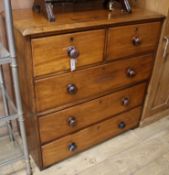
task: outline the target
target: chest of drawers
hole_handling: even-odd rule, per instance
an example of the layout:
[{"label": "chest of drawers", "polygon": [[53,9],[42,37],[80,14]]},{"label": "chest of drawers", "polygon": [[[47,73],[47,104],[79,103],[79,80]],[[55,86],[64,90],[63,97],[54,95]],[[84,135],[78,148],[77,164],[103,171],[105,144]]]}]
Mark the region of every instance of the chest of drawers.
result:
[{"label": "chest of drawers", "polygon": [[[40,168],[43,169],[51,165],[91,147],[139,125],[140,118],[142,111],[148,84],[152,72],[156,51],[158,44],[163,20],[163,16],[151,12],[135,9],[132,14],[124,14],[121,12],[108,12],[104,10],[99,10],[75,13],[58,14],[57,19],[55,23],[49,23],[46,19],[39,15],[35,14],[30,10],[20,10],[14,11],[14,20],[16,44],[18,59],[19,72],[21,91],[26,124],[28,141],[31,154]],[[76,60],[76,67],[75,71],[71,71],[70,66],[70,58]]]}]

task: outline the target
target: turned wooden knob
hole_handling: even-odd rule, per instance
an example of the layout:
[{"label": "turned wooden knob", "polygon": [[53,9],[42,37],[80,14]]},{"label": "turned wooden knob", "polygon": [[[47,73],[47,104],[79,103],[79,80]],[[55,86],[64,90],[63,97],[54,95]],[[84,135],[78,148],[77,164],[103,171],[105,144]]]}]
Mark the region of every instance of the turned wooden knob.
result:
[{"label": "turned wooden knob", "polygon": [[68,46],[67,52],[69,57],[75,59],[79,56],[79,52],[76,47],[72,46],[70,46],[69,48]]},{"label": "turned wooden knob", "polygon": [[138,37],[133,37],[132,42],[134,46],[138,46],[141,45],[141,39]]},{"label": "turned wooden knob", "polygon": [[77,125],[77,121],[75,117],[72,116],[68,118],[68,125],[71,127],[73,127]]},{"label": "turned wooden knob", "polygon": [[118,126],[120,129],[124,129],[126,126],[125,122],[120,122]]},{"label": "turned wooden knob", "polygon": [[77,147],[76,143],[72,142],[74,143],[70,143],[68,146],[68,150],[71,152],[72,152],[76,151]]},{"label": "turned wooden knob", "polygon": [[68,84],[67,88],[67,92],[71,95],[73,95],[77,93],[78,91],[78,89],[75,84]]},{"label": "turned wooden knob", "polygon": [[129,98],[128,97],[124,97],[123,99],[122,97],[122,105],[124,106],[128,106],[129,104]]},{"label": "turned wooden knob", "polygon": [[136,74],[135,70],[131,68],[128,68],[127,71],[127,76],[131,78],[135,76]]}]

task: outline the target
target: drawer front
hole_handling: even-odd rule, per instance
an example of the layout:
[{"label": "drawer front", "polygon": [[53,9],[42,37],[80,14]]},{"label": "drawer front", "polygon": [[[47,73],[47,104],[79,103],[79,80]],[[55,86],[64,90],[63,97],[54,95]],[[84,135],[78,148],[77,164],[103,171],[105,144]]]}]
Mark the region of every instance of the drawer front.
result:
[{"label": "drawer front", "polygon": [[130,109],[143,104],[144,96],[146,87],[146,83],[142,83],[133,87],[123,90],[114,93],[82,104],[74,107],[68,108],[68,109],[44,116],[39,118],[39,124],[41,143],[44,143],[55,139],[65,135],[83,128],[112,116]]},{"label": "drawer front", "polygon": [[38,76],[55,72],[62,71],[70,70],[70,52],[68,55],[68,50],[70,51],[70,48],[74,48],[73,49],[71,53],[75,56],[76,54],[77,58],[77,67],[96,63],[101,62],[103,58],[104,45],[105,35],[105,31],[103,30],[98,30],[94,31],[82,32],[77,33],[60,35],[40,38],[38,39],[33,39],[32,42],[33,65],[34,71],[34,76]]},{"label": "drawer front", "polygon": [[149,78],[151,72],[154,59],[152,55],[147,56],[127,59],[91,68],[71,73],[64,74],[60,76],[56,76],[45,79],[42,79],[35,82],[36,100],[37,111],[41,112],[42,111],[58,107],[59,110],[72,105],[89,100],[90,100],[105,94],[111,92],[117,88]]},{"label": "drawer front", "polygon": [[109,30],[108,37],[107,60],[112,60],[124,57],[141,54],[144,53],[155,51],[157,47],[159,39],[159,37],[161,29],[161,23],[159,22],[153,22],[155,23],[150,23],[127,26],[112,28]]},{"label": "drawer front", "polygon": [[43,166],[46,167],[63,159],[73,155],[92,146],[112,137],[125,131],[131,128],[135,128],[138,124],[141,112],[141,108],[140,107],[132,110],[128,112],[112,118],[102,122],[89,127],[78,132],[67,136],[50,143],[43,146],[42,145],[42,150]]}]

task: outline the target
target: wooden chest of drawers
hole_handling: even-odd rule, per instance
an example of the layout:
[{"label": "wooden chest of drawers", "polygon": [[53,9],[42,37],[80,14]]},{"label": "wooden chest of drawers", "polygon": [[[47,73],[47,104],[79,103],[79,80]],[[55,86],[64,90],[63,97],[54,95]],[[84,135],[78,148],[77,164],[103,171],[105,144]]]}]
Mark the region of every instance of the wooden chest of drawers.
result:
[{"label": "wooden chest of drawers", "polygon": [[[130,129],[138,126],[149,81],[152,71],[163,20],[163,16],[151,12],[135,9],[132,14],[124,14],[118,11],[110,13],[104,10],[99,10],[83,12],[78,12],[62,14],[57,14],[57,22],[51,23],[39,15],[35,14],[30,10],[18,10],[14,12],[14,20],[16,43],[18,57],[19,73],[22,97],[25,116],[29,147],[32,155],[39,167],[43,169],[51,165],[108,139]],[[71,71],[70,66],[70,59],[76,59],[76,67],[75,71]],[[71,49],[73,56],[69,55]]]}]

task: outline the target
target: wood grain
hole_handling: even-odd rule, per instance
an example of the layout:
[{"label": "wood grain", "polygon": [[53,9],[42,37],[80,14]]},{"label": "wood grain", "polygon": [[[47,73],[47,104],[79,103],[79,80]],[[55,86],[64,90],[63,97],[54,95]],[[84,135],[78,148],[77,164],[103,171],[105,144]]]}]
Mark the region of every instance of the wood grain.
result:
[{"label": "wood grain", "polygon": [[88,65],[100,62],[103,60],[104,47],[105,35],[105,31],[103,30],[95,30],[93,31],[81,32],[63,35],[52,36],[48,37],[44,37],[32,40],[32,50],[33,58],[34,76],[44,75],[45,74],[54,73],[59,71],[63,71],[70,70],[70,58],[68,55],[67,50],[70,46],[74,46],[78,51],[79,52],[79,56],[77,59],[77,63],[76,65],[77,69],[81,66]]},{"label": "wood grain", "polygon": [[138,1],[142,1],[143,4],[142,5],[143,8],[159,13],[164,15],[167,16],[168,12],[169,5],[169,1],[167,0],[161,0],[163,1],[159,0],[140,0]]},{"label": "wood grain", "polygon": [[[138,25],[124,26],[115,28],[111,28],[109,29],[108,38],[107,55],[107,59],[110,60],[116,59],[124,57],[136,55],[156,51],[157,45],[158,47],[159,38],[161,30],[161,23],[159,22],[153,22],[155,23],[136,24]],[[133,38],[135,37],[139,38],[141,43],[137,46],[136,47],[133,43]]]},{"label": "wood grain", "polygon": [[[132,110],[131,111],[112,118],[100,123],[87,128],[76,133],[62,138],[43,146],[42,145],[43,166],[46,167],[52,164],[62,160],[65,158],[69,157],[78,153],[79,152],[106,140],[129,129],[137,126],[139,121],[141,112],[141,108],[140,107]],[[77,144],[77,148],[74,152],[70,152],[67,147],[67,145],[73,142]],[[126,126],[124,129],[120,129],[118,126],[120,122],[125,122]]]},{"label": "wood grain", "polygon": [[[44,143],[65,135],[76,131],[83,128],[100,121],[112,116],[130,109],[143,104],[144,96],[145,95],[146,83],[143,83],[127,89],[119,91],[115,93],[90,101],[71,108],[47,115],[39,118],[39,126],[41,141],[41,143]],[[77,123],[74,127],[69,126],[68,121],[70,117],[74,117],[76,119]],[[123,105],[122,102],[124,98],[128,98],[129,100],[129,104],[127,105]]]},{"label": "wood grain", "polygon": [[158,114],[156,113],[161,113],[169,108],[169,68],[168,70],[169,64],[169,54],[167,54],[165,58],[163,57],[164,49],[166,44],[166,40],[164,40],[164,37],[167,36],[169,37],[169,14],[168,12],[168,16],[164,25],[160,43],[157,54],[156,59],[155,66],[153,71],[153,75],[150,84],[144,110],[142,118],[144,121],[146,118],[153,117],[151,116]]},{"label": "wood grain", "polygon": [[[112,63],[94,67],[87,69],[70,73],[68,73],[61,75],[39,80],[35,82],[36,99],[37,111],[41,112],[47,110],[65,105],[69,106],[73,103],[76,103],[82,100],[91,98],[95,98],[112,91],[113,89],[121,87],[125,85],[134,83],[148,79],[151,73],[153,63],[154,59],[152,55],[145,56],[133,58],[117,61]],[[67,91],[67,86],[70,84],[75,84],[78,89],[77,93],[71,96]],[[127,72],[128,68],[134,69],[137,75],[133,77],[128,77]]]},{"label": "wood grain", "polygon": [[[35,106],[34,96],[33,77],[32,79],[33,72],[32,67],[31,52],[31,47],[30,38],[28,37],[23,38],[19,32],[15,30],[16,49],[17,53],[17,59],[19,74],[19,80],[21,93],[22,101],[26,130],[29,152],[32,156],[36,163],[40,168],[42,168],[41,153],[39,142],[39,138],[38,123],[36,115]],[[19,49],[21,45],[25,49]]]},{"label": "wood grain", "polygon": [[116,10],[112,12],[110,12],[107,10],[102,9],[98,10],[93,10],[82,12],[80,12],[58,13],[56,22],[52,23],[48,22],[48,21],[42,14],[38,14],[34,13],[31,9],[26,9],[22,10],[18,10],[14,11],[14,25],[17,30],[24,36],[33,35],[40,35],[42,36],[53,33],[61,33],[70,32],[89,29],[90,28],[102,28],[105,26],[113,26],[124,25],[130,23],[141,22],[160,21],[165,17],[161,15],[159,15],[159,14],[142,9],[133,9],[133,13],[131,14],[123,13],[119,10]]},{"label": "wood grain", "polygon": [[[75,36],[75,39],[81,38],[78,42],[74,40],[74,43],[84,42],[88,36],[89,43],[83,45],[89,49],[91,53],[96,53],[106,52],[102,50],[92,50],[100,39],[89,38],[89,32],[98,32],[103,33],[108,31],[110,27],[117,28],[121,26],[126,26],[136,25],[144,23],[149,24],[149,23],[162,22],[164,16],[144,10],[134,9],[132,14],[127,14],[120,11],[114,11],[111,13],[102,9],[83,12],[78,12],[58,13],[56,23],[49,23],[42,15],[33,13],[31,9],[25,10],[16,10],[14,13],[14,22],[18,59],[20,83],[24,109],[28,141],[32,156],[41,169],[45,168],[52,164],[103,141],[131,128],[138,126],[140,115],[142,111],[142,101],[144,94],[145,87],[150,77],[154,61],[154,53],[146,54],[142,56],[112,61],[101,60],[99,64],[93,64],[93,60],[94,54],[85,64],[82,70],[79,65],[77,72],[68,72],[68,66],[64,69],[59,64],[55,64],[56,59],[48,57],[60,53],[54,51],[56,47],[55,42],[61,36],[67,38],[67,36]],[[66,129],[65,125],[59,130],[56,126],[66,120],[67,114],[73,114],[78,117],[78,122],[77,129],[72,130]],[[123,96],[130,94],[131,101],[127,107],[122,107],[119,101]],[[78,89],[77,93],[73,95],[68,94],[66,86],[71,83],[75,84]],[[73,153],[68,152],[67,145],[73,141],[77,143],[78,149]],[[40,136],[40,122],[44,119],[45,143]],[[125,129],[118,129],[118,124],[123,121],[127,124]],[[42,65],[35,77],[35,67]],[[132,77],[126,76],[129,70],[132,75],[137,74]],[[46,70],[48,59],[52,62]],[[104,49],[107,47],[107,38],[105,38]],[[36,59],[38,55],[38,64],[34,64]],[[36,40],[36,47],[32,44]],[[43,62],[41,62],[40,57],[43,57]],[[47,46],[49,41],[49,48],[45,49]],[[53,48],[53,54],[49,51]],[[136,87],[130,89],[131,85]],[[61,136],[55,135],[58,132]],[[93,34],[91,37],[99,35]],[[134,108],[139,105],[139,108],[133,109]],[[114,116],[122,112],[119,116]],[[45,124],[49,124],[45,129]],[[82,33],[87,35],[80,36]],[[86,52],[87,57],[90,53]],[[87,112],[91,111],[90,116]],[[131,109],[132,107],[132,111],[126,112]],[[104,60],[106,54],[104,53]],[[48,132],[49,129],[53,129]]]}]

